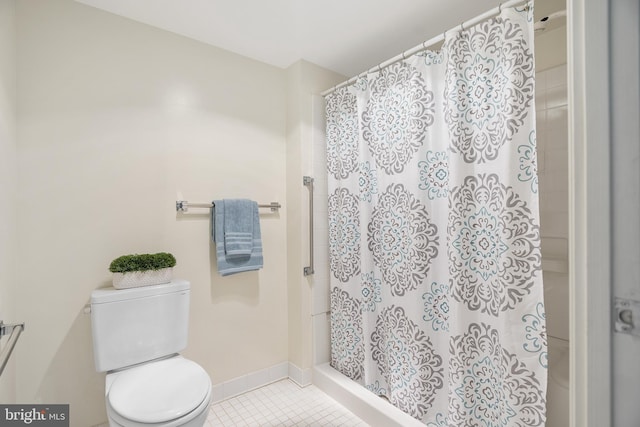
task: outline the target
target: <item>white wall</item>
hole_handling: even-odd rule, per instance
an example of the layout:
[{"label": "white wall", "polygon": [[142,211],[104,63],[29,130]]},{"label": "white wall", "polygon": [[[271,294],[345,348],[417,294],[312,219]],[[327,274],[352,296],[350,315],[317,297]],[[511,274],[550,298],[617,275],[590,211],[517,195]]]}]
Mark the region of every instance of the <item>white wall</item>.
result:
[{"label": "white wall", "polygon": [[104,421],[103,374],[94,373],[89,317],[81,313],[93,289],[110,284],[109,262],[125,253],[171,251],[179,261],[174,275],[192,281],[190,339],[185,355],[205,367],[215,384],[288,360],[286,208],[275,214],[266,210],[260,215],[266,265],[261,271],[222,278],[216,273],[214,249],[210,242],[208,211],[195,209],[187,215],[176,215],[174,201],[179,197],[195,202],[207,202],[214,198],[245,197],[263,202],[278,201],[286,207],[286,78],[285,71],[67,0],[33,0],[17,2],[19,211],[17,257],[17,315],[29,325],[20,343],[17,394],[19,402],[71,403],[72,426],[90,426]]},{"label": "white wall", "polygon": [[[16,159],[16,95],[15,91],[16,67],[15,28],[15,0],[0,0],[0,319],[7,323],[21,321],[16,316],[14,308],[15,303],[12,289],[14,285],[15,277],[14,261],[16,208]],[[0,402],[7,403],[15,401],[15,352],[0,379]],[[4,337],[0,342],[0,348],[5,345],[8,338]],[[25,344],[19,341],[17,345]]]}]

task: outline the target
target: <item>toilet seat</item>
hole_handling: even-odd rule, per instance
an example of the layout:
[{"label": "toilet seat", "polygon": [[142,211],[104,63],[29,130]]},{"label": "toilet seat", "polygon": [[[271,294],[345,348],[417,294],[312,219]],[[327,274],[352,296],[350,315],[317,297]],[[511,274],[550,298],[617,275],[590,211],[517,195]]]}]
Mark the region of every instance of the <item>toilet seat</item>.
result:
[{"label": "toilet seat", "polygon": [[124,425],[181,425],[198,416],[203,409],[208,407],[211,394],[211,385],[209,377],[202,367],[191,361],[178,356],[144,364],[117,373],[107,393],[107,408],[113,418]]}]

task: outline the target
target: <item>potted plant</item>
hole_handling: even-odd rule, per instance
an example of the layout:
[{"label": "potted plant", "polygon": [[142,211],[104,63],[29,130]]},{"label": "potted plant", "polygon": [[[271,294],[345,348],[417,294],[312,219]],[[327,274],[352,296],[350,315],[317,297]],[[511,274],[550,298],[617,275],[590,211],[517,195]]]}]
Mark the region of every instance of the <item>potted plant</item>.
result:
[{"label": "potted plant", "polygon": [[171,282],[172,276],[172,269],[176,264],[176,260],[174,256],[169,253],[162,252],[154,254],[141,254],[123,255],[113,260],[110,265],[109,269],[113,274],[113,286],[117,289],[125,289],[135,287],[152,285]]}]

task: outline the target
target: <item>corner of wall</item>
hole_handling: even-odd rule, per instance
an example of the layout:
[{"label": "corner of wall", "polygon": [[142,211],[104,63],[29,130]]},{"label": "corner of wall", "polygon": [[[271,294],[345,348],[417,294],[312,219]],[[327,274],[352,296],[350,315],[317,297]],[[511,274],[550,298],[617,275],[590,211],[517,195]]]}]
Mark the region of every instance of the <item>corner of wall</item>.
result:
[{"label": "corner of wall", "polygon": [[325,89],[345,80],[344,76],[323,68],[304,60],[300,60],[292,65],[286,70],[287,76],[287,212],[288,219],[287,230],[287,282],[288,286],[289,362],[303,371],[311,368],[313,362],[312,297],[313,276],[304,277],[303,268],[308,265],[309,254],[308,191],[303,185],[303,175],[314,176],[314,161],[312,139],[314,130],[313,109],[313,98]]}]

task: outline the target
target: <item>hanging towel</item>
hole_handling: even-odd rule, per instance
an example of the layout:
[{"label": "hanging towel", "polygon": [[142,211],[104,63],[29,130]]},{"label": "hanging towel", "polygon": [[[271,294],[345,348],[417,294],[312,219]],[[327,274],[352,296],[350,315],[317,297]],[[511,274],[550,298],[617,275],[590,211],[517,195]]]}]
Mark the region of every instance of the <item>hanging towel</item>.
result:
[{"label": "hanging towel", "polygon": [[224,215],[225,219],[224,226],[224,237],[225,253],[227,257],[236,256],[247,256],[251,254],[253,246],[253,232],[254,210],[257,210],[257,203],[247,199],[229,199],[224,201]]},{"label": "hanging towel", "polygon": [[216,247],[216,254],[219,274],[225,276],[246,271],[258,270],[263,267],[263,261],[261,235],[259,219],[258,207],[257,203],[252,202],[251,214],[252,222],[252,244],[250,253],[243,255],[227,255],[225,248],[225,226],[228,221],[233,224],[235,219],[232,219],[226,215],[226,203],[230,200],[227,199],[223,200],[215,200],[211,218],[213,239]]}]

